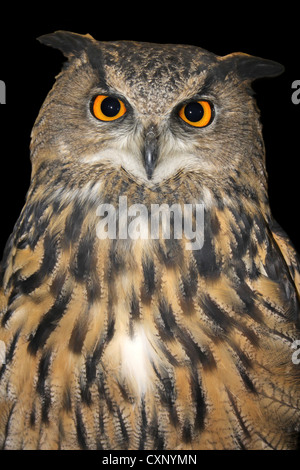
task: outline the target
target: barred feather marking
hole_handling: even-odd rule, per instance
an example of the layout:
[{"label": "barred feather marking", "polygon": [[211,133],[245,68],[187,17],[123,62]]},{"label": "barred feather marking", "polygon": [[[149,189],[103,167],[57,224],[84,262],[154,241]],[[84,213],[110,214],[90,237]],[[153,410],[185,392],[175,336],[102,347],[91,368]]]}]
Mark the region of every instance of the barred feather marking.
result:
[{"label": "barred feather marking", "polygon": [[[300,371],[291,360],[291,345],[299,336],[299,260],[288,238],[272,219],[268,203],[262,136],[257,112],[247,81],[264,70],[269,74],[277,69],[272,63],[240,54],[220,58],[201,49],[188,46],[164,46],[123,42],[101,44],[86,36],[76,35],[76,47],[71,33],[58,33],[59,45],[67,37],[70,59],[42,108],[33,130],[31,150],[33,167],[32,180],[25,205],[5,250],[1,268],[0,313],[0,339],[6,347],[5,363],[0,365],[0,447],[8,449],[292,449],[296,446],[300,415]],[[186,250],[186,239],[124,240],[101,240],[97,237],[98,207],[101,203],[112,204],[117,210],[120,198],[126,196],[129,205],[143,202],[149,213],[152,204],[205,204],[204,246],[197,251]],[[218,98],[218,115],[213,127],[195,133],[178,121],[178,105],[200,94]],[[103,87],[127,99],[131,115],[110,127],[95,123],[88,111],[89,94],[104,92]],[[142,155],[145,133],[150,121],[158,130],[159,155],[151,182],[146,176]]]}]

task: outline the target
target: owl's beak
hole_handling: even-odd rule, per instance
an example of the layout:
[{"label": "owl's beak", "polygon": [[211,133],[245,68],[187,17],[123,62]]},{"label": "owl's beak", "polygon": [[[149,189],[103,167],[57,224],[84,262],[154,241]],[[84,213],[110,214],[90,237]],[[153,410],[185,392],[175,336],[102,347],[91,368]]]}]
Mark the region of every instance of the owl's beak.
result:
[{"label": "owl's beak", "polygon": [[144,158],[145,168],[147,175],[148,179],[151,179],[154,171],[158,155],[158,139],[156,126],[152,124],[147,128],[145,133],[144,150]]}]

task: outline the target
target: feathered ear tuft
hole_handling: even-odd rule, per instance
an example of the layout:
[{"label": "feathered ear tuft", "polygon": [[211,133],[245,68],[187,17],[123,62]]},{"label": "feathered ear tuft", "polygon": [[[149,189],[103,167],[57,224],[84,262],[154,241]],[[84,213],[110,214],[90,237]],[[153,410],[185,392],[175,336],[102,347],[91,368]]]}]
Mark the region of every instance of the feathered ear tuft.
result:
[{"label": "feathered ear tuft", "polygon": [[56,32],[44,35],[37,38],[42,44],[58,49],[68,58],[72,56],[78,56],[82,51],[87,49],[95,41],[93,37],[88,34],[84,35],[79,34],[66,31],[56,31]]},{"label": "feathered ear tuft", "polygon": [[242,81],[243,80],[253,81],[257,79],[268,77],[275,77],[279,75],[284,72],[284,66],[279,63],[274,61],[261,58],[242,53],[234,53],[225,56],[221,58],[228,70],[234,70]]}]

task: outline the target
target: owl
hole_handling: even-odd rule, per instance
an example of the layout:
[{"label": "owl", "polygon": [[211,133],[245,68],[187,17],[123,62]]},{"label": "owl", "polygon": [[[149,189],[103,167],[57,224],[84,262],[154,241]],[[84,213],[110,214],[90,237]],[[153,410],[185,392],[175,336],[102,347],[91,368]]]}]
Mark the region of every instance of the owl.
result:
[{"label": "owl", "polygon": [[128,41],[99,42],[91,36],[61,31],[39,37],[41,43],[58,49],[68,58],[40,110],[31,135],[32,178],[25,205],[6,246],[1,266],[0,335],[3,359],[0,368],[0,441],[2,449],[198,450],[271,449],[295,449],[299,443],[300,413],[300,367],[292,358],[295,341],[299,340],[299,259],[287,235],[274,220],[269,207],[264,145],[259,114],[250,84],[256,79],[278,75],[284,70],[278,63],[241,53],[218,56],[196,46],[145,43]]}]

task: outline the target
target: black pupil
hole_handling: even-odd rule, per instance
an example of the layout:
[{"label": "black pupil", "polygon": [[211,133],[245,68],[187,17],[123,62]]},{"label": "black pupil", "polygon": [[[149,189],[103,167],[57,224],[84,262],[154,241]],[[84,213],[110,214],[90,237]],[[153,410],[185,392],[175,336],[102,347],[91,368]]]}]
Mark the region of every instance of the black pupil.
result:
[{"label": "black pupil", "polygon": [[204,112],[203,108],[201,104],[197,102],[192,102],[188,104],[187,104],[185,108],[184,113],[187,119],[192,122],[197,122],[201,120],[204,114]]},{"label": "black pupil", "polygon": [[118,99],[116,98],[110,97],[108,97],[104,99],[101,104],[101,110],[105,116],[109,117],[113,117],[117,115],[119,113],[120,109],[120,103]]}]

